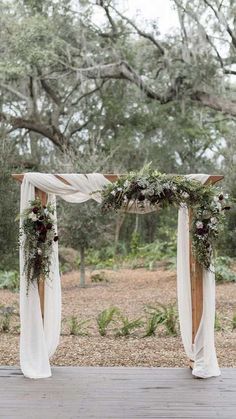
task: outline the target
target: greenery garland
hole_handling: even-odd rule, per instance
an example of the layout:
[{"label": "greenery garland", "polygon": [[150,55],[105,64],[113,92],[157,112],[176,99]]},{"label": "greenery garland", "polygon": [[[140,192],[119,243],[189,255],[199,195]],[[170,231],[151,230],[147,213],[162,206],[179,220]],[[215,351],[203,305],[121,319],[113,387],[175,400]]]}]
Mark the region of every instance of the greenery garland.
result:
[{"label": "greenery garland", "polygon": [[157,171],[152,171],[148,170],[137,173],[131,173],[118,179],[115,183],[110,184],[103,189],[102,194],[102,211],[119,210],[128,211],[133,204],[143,210],[147,204],[155,210],[160,207],[164,208],[170,205],[177,207],[184,206],[192,209],[192,224],[190,227],[192,246],[195,256],[199,263],[208,270],[210,267],[215,242],[220,232],[225,211],[231,208],[225,203],[225,198],[218,188],[212,185],[203,185],[199,182],[180,175],[171,175],[163,174]]},{"label": "greenery garland", "polygon": [[28,293],[30,284],[37,283],[41,280],[46,280],[49,276],[49,275],[53,245],[58,239],[56,232],[54,219],[55,207],[50,203],[46,205],[42,205],[40,199],[36,198],[35,200],[31,201],[29,207],[21,215],[22,219],[22,226],[20,236],[24,236],[24,239],[22,243],[24,254],[24,272],[26,276],[27,286],[27,295]]}]

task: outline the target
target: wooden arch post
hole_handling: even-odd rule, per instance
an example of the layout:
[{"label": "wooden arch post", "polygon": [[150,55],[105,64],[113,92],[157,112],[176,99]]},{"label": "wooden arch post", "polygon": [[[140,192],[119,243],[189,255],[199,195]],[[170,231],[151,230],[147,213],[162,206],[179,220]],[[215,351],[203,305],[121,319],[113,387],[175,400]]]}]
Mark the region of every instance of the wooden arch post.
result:
[{"label": "wooden arch post", "polygon": [[[202,316],[203,310],[203,269],[202,267],[195,258],[192,251],[192,244],[190,239],[190,250],[189,248],[190,256],[190,271],[191,287],[192,309],[192,342],[193,344],[199,327]],[[223,179],[223,176],[210,176],[208,179],[207,184],[214,184]],[[192,211],[190,207],[189,212],[189,224],[191,227],[192,217]],[[190,360],[191,366],[192,368],[192,360]]]},{"label": "wooden arch post", "polygon": [[[194,256],[192,252],[192,246],[190,241],[190,269],[191,287],[192,309],[192,343],[193,343],[199,327],[202,315],[203,309],[203,270],[201,265],[197,261]],[[44,282],[45,281],[41,280],[38,287],[42,317],[44,317]],[[36,188],[36,194],[40,199],[43,205],[45,205],[47,201],[47,194],[43,191]],[[207,183],[214,184],[223,179],[224,177],[220,175],[211,175],[208,179]],[[114,182],[122,175],[114,174],[106,174],[104,175],[110,182]],[[21,182],[24,178],[24,174],[12,174],[13,178]],[[58,174],[54,175],[63,182],[69,184]],[[192,215],[192,211],[193,210],[189,209],[189,218],[191,224]]]},{"label": "wooden arch post", "polygon": [[[38,283],[38,289],[40,302],[40,306],[41,310],[42,318],[44,321],[44,312],[45,288],[44,278],[40,278],[39,282]],[[42,205],[46,205],[47,203],[48,196],[47,193],[37,188],[35,188],[35,196],[39,198],[42,204]]]}]

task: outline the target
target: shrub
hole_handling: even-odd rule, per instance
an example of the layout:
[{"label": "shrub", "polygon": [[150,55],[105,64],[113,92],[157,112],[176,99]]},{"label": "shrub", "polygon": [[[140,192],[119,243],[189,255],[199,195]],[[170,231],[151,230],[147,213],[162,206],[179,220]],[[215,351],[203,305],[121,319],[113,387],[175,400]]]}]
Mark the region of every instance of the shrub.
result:
[{"label": "shrub", "polygon": [[157,262],[162,261],[166,261],[166,268],[171,268],[175,267],[176,253],[176,238],[173,239],[166,241],[162,241],[156,240],[155,242],[147,244],[137,247],[135,253],[133,252],[130,253],[127,258],[128,261],[133,261],[132,268],[139,267],[145,267],[149,269],[154,269]]},{"label": "shrub", "polygon": [[17,271],[0,271],[0,289],[7,289],[15,292],[19,290],[19,275]]},{"label": "shrub", "polygon": [[0,332],[4,333],[8,333],[10,330],[10,326],[11,314],[7,313],[5,313],[4,315],[3,313],[0,323]]},{"label": "shrub", "polygon": [[114,252],[113,248],[109,247],[100,250],[90,249],[86,251],[86,266],[91,266],[95,268],[96,269],[113,268],[116,263],[115,257],[114,256]]},{"label": "shrub", "polygon": [[101,271],[103,272],[99,272],[91,274],[91,282],[96,283],[106,282],[107,284],[108,280],[106,277],[106,276],[105,272]]},{"label": "shrub", "polygon": [[130,320],[129,320],[127,316],[120,316],[120,321],[121,319],[122,324],[121,328],[116,332],[116,336],[129,336],[133,330],[140,328],[143,324],[143,322],[141,318]]},{"label": "shrub", "polygon": [[231,267],[233,262],[233,259],[229,257],[223,256],[219,257],[217,257],[215,261],[215,268],[216,280],[218,283],[223,282],[236,282],[236,274],[232,269]]},{"label": "shrub", "polygon": [[70,335],[79,336],[86,336],[88,335],[87,330],[87,326],[90,321],[91,320],[87,320],[79,321],[78,320],[76,316],[71,316],[69,319],[68,323],[69,327],[69,333]]},{"label": "shrub", "polygon": [[0,332],[5,333],[9,332],[10,330],[10,323],[12,315],[16,312],[15,311],[14,307],[7,307],[1,306],[0,309]]},{"label": "shrub", "polygon": [[140,239],[141,241],[140,234],[136,231],[135,230],[132,234],[130,244],[131,254],[133,255],[137,255],[140,245]]},{"label": "shrub", "polygon": [[118,314],[119,314],[119,309],[116,307],[110,307],[110,308],[103,310],[97,317],[97,323],[99,332],[101,336],[105,336],[107,333],[107,329],[111,322],[112,323],[114,320],[114,316]]}]

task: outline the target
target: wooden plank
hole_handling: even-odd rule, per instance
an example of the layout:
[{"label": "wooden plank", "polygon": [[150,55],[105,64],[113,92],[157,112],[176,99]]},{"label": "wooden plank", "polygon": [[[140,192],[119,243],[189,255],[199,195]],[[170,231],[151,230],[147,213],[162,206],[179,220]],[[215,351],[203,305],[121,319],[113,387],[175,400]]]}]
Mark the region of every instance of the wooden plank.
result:
[{"label": "wooden plank", "polygon": [[0,417],[16,419],[21,418],[30,418],[39,419],[43,417],[53,419],[74,419],[78,418],[85,419],[89,418],[100,419],[120,419],[181,418],[236,419],[236,369],[230,368],[222,369],[222,376],[214,379],[202,380],[193,379],[190,370],[186,368],[154,368],[110,367],[53,367],[53,378],[38,380],[25,379],[15,367],[0,367]]},{"label": "wooden plank", "polygon": [[[40,303],[40,305],[42,317],[44,320],[44,309],[45,291],[45,279],[41,277],[38,283],[38,288]],[[47,194],[43,191],[37,188],[35,188],[35,194],[40,200],[43,206],[47,204]]]},{"label": "wooden plank", "polygon": [[[123,174],[104,174],[105,177],[112,182],[115,182],[119,177],[124,176]],[[208,180],[208,182],[216,183],[224,178],[224,176],[220,175],[211,175]],[[12,177],[16,180],[22,182],[23,178],[24,178],[24,174],[12,174]],[[55,176],[62,180],[60,174],[55,174]],[[64,184],[65,183],[69,183],[68,182],[63,179]]]},{"label": "wooden plank", "polygon": [[[202,315],[203,307],[203,273],[202,266],[198,263],[193,254],[192,249],[192,242],[190,237],[189,251],[190,255],[190,272],[191,288],[192,310],[192,343],[193,343],[199,327]],[[193,213],[192,209],[190,207],[189,212],[189,224],[191,229]]]}]

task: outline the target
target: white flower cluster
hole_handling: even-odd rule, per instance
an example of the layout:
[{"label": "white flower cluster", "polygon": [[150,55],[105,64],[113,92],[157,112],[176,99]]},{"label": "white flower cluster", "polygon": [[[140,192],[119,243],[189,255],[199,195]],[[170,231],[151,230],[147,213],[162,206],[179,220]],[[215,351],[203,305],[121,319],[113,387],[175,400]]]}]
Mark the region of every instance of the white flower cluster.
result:
[{"label": "white flower cluster", "polygon": [[202,229],[203,227],[203,222],[199,221],[197,221],[196,224],[197,229]]},{"label": "white flower cluster", "polygon": [[37,215],[33,212],[31,212],[28,216],[28,218],[32,220],[33,221],[37,221]]}]

